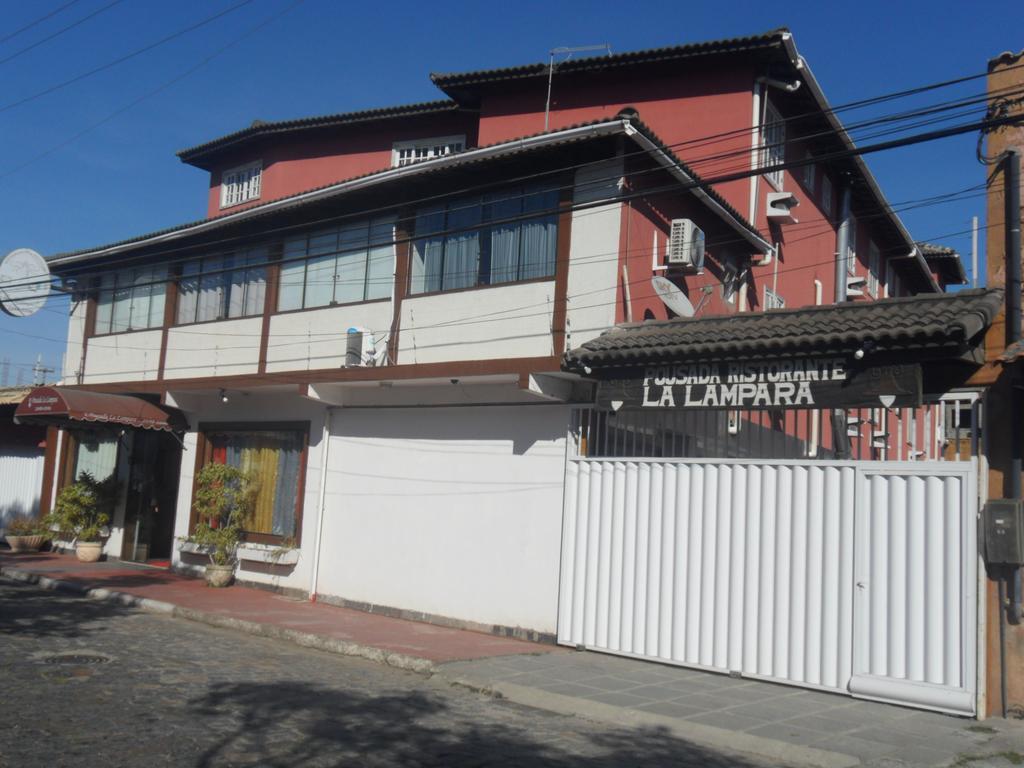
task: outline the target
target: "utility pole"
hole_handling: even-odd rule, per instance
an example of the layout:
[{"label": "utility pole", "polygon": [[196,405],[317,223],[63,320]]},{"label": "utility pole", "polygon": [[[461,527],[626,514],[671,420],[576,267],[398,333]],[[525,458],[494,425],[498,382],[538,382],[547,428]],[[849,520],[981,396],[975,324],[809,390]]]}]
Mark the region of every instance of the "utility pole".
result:
[{"label": "utility pole", "polygon": [[971,263],[971,274],[972,288],[978,288],[978,216],[972,216],[972,240]]}]

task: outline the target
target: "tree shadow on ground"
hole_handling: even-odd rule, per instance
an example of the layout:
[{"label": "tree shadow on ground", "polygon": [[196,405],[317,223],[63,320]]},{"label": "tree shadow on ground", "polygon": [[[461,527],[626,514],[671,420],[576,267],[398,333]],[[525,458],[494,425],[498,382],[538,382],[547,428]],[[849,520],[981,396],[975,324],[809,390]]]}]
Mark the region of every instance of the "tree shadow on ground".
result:
[{"label": "tree shadow on ground", "polygon": [[130,613],[131,609],[125,606],[104,601],[87,600],[80,597],[41,589],[37,586],[0,579],[0,637],[11,635],[38,638],[78,638],[106,630],[103,621]]},{"label": "tree shadow on ground", "polygon": [[[208,735],[216,737],[196,761],[196,768],[226,765],[277,768],[296,766],[443,766],[447,768],[545,766],[551,768],[621,768],[625,766],[654,766],[732,768],[757,765],[732,755],[724,755],[674,737],[665,729],[608,727],[604,732],[583,736],[577,733],[578,719],[556,715],[544,715],[545,733],[534,733],[518,723],[535,722],[537,713],[512,704],[480,699],[480,706],[451,707],[441,696],[420,692],[396,693],[374,696],[307,683],[285,681],[265,683],[225,683],[212,686],[205,695],[190,702],[193,709],[210,727]],[[589,723],[586,731],[596,731],[599,726]]]}]

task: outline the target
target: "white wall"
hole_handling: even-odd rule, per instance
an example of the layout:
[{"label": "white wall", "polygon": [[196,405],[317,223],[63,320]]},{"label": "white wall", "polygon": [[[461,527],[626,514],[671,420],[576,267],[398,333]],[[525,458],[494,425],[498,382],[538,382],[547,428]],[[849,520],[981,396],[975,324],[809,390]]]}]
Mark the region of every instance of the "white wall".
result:
[{"label": "white wall", "polygon": [[[84,384],[116,381],[152,380],[157,378],[162,333],[160,329],[92,337],[87,344]],[[72,365],[77,367],[77,360]]]},{"label": "white wall", "polygon": [[393,311],[391,301],[377,302],[288,313],[272,316],[267,351],[267,372],[340,367],[344,362],[348,327],[366,328],[372,331],[379,350],[385,346],[391,323]]},{"label": "white wall", "polygon": [[251,374],[257,372],[262,322],[262,316],[176,327],[169,330],[165,366],[165,378],[170,379],[228,375]]},{"label": "white wall", "polygon": [[[185,434],[177,501],[174,534],[176,540],[188,536],[197,442],[196,429],[204,422],[310,421],[308,460],[303,498],[303,513],[298,562],[293,566],[268,566],[242,561],[236,574],[239,579],[291,589],[309,590],[313,547],[315,542],[324,419],[327,410],[321,405],[302,397],[279,395],[235,396],[225,405],[217,396],[180,395],[174,399],[186,414],[192,431]],[[176,566],[184,565],[203,566],[205,558],[181,555],[175,541],[173,561]]]},{"label": "white wall", "polygon": [[66,348],[63,361],[62,384],[76,384],[79,367],[82,362],[81,358],[85,327],[85,319],[87,304],[86,300],[72,301],[70,307]]},{"label": "white wall", "polygon": [[402,364],[515,357],[548,356],[552,354],[551,328],[554,296],[554,280],[521,284],[511,284],[419,297],[408,297],[402,302],[398,362]]},{"label": "white wall", "polygon": [[38,514],[44,461],[43,452],[36,448],[19,446],[6,446],[0,453],[0,532],[17,518],[34,517]]},{"label": "white wall", "polygon": [[[622,160],[619,159],[577,170],[575,179],[574,204],[578,204],[609,200],[609,204],[573,211],[568,282],[567,323],[567,348],[575,348],[595,337],[614,324],[618,281],[618,262],[622,209],[618,196],[617,178],[622,172]],[[559,355],[566,350],[558,350]]]},{"label": "white wall", "polygon": [[475,408],[371,409],[338,409],[333,420],[325,520],[318,593],[395,608],[417,611],[468,621],[555,632],[556,624],[567,408],[558,405]]}]

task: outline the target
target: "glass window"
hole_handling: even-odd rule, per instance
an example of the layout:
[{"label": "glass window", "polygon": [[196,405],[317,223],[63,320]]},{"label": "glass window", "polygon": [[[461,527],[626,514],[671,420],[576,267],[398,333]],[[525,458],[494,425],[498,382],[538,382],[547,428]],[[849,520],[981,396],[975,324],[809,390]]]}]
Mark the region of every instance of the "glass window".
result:
[{"label": "glass window", "polygon": [[462,151],[465,145],[465,136],[454,136],[411,141],[397,142],[393,145],[392,164],[395,167],[408,165],[413,163]]},{"label": "glass window", "polygon": [[870,295],[874,297],[878,297],[879,289],[879,277],[881,269],[881,254],[876,244],[872,241],[869,245],[869,260],[867,282],[867,288]]},{"label": "glass window", "polygon": [[[808,162],[802,169],[803,185],[809,194],[813,195],[815,193],[816,167],[813,163]],[[805,159],[809,162],[813,157],[810,152],[805,152]]]},{"label": "glass window", "polygon": [[285,241],[278,306],[280,311],[350,303],[390,297],[394,271],[395,217],[383,217],[378,219],[347,223],[341,226],[300,235]]},{"label": "glass window", "polygon": [[848,232],[846,262],[847,270],[850,275],[856,275],[857,249],[857,220],[851,215],[848,220]]},{"label": "glass window", "polygon": [[119,439],[115,436],[95,432],[81,431],[74,431],[77,445],[73,477],[73,482],[79,480],[86,472],[95,480],[101,482],[108,479],[116,473],[117,465]]},{"label": "glass window", "polygon": [[495,284],[553,276],[556,258],[558,190],[549,188],[515,187],[481,197],[464,198],[442,206],[419,209],[415,219],[415,240],[413,244],[410,290],[413,294]]},{"label": "glass window", "polygon": [[167,272],[167,268],[163,266],[130,269],[104,275],[101,280],[98,293],[94,333],[98,335],[158,327],[163,325]]},{"label": "glass window", "polygon": [[304,457],[305,435],[304,430],[232,430],[207,432],[206,436],[212,448],[212,462],[234,466],[252,475],[259,484],[254,514],[244,527],[248,533],[294,538],[298,533],[296,521],[299,495],[302,490],[298,484]]},{"label": "glass window", "polygon": [[257,161],[248,165],[230,169],[223,172],[221,182],[221,209],[259,198],[261,191],[262,169],[261,162]]},{"label": "glass window", "polygon": [[178,285],[177,323],[182,324],[257,315],[263,313],[266,285],[266,272],[269,255],[267,247],[258,247],[231,254],[192,260],[184,263]]},{"label": "glass window", "polygon": [[821,208],[826,218],[832,219],[833,214],[833,190],[831,181],[828,176],[823,174],[821,181]]}]

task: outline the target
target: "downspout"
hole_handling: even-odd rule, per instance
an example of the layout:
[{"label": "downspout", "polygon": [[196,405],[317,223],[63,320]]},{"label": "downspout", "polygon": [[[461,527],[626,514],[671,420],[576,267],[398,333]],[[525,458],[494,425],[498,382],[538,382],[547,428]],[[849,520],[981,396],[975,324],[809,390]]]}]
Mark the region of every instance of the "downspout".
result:
[{"label": "downspout", "polygon": [[310,602],[316,602],[317,596],[319,568],[323,531],[323,526],[326,509],[326,493],[331,427],[335,407],[327,406],[322,437],[321,464],[321,474],[317,508],[318,510],[317,529],[313,557],[312,574],[309,598]]},{"label": "downspout", "polygon": [[[1021,251],[1020,152],[1012,148],[1006,154],[1004,210],[1006,266],[1005,316],[1006,342],[1008,346],[1021,339]],[[1024,435],[1019,427],[1022,416],[1022,385],[1018,365],[1013,366],[1010,377],[1011,439],[1009,498],[1021,499],[1022,449],[1024,445]],[[1009,620],[1015,624],[1021,621],[1022,594],[1022,568],[1019,563],[1013,570],[1013,594]]]},{"label": "downspout", "polygon": [[840,224],[837,234],[837,256],[835,262],[835,303],[841,303],[847,301],[847,266],[846,262],[848,253],[850,208],[850,189],[847,185],[841,190],[840,209]]}]

